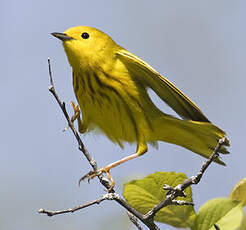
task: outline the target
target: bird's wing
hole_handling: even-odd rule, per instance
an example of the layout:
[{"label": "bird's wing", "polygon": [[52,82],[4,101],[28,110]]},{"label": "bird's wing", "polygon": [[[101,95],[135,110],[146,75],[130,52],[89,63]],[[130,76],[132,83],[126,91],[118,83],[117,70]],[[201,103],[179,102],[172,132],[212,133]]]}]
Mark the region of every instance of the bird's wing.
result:
[{"label": "bird's wing", "polygon": [[142,84],[146,87],[149,87],[156,92],[159,97],[164,101],[180,116],[185,120],[202,121],[209,122],[209,121],[196,105],[183,93],[173,84],[155,70],[149,65],[138,57],[124,49],[120,49],[117,53],[118,58],[124,63],[134,81],[140,82],[138,84]]}]

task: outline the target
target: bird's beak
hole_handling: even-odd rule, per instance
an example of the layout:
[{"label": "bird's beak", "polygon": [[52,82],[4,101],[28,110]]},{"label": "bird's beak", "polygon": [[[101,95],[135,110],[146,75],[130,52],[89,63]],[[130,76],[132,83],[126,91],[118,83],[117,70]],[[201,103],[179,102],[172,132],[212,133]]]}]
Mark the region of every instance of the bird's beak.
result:
[{"label": "bird's beak", "polygon": [[64,33],[59,33],[55,32],[50,34],[57,38],[61,40],[62,41],[74,40],[72,39],[75,39],[71,37]]}]

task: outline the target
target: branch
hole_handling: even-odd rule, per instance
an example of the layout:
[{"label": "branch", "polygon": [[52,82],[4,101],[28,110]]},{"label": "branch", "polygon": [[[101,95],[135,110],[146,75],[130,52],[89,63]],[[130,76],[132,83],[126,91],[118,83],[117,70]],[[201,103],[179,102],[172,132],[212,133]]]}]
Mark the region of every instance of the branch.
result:
[{"label": "branch", "polygon": [[138,223],[138,218],[133,215],[132,213],[128,212],[127,213],[127,214],[130,220],[138,229],[139,230],[143,230],[142,226]]},{"label": "branch", "polygon": [[64,210],[54,211],[44,210],[46,209],[41,209],[37,212],[40,213],[47,214],[47,216],[51,216],[67,213],[72,213],[79,210],[95,204],[99,204],[103,201],[107,199],[109,199],[109,194],[107,194],[98,199],[87,203],[82,205],[76,206],[76,207]]},{"label": "branch", "polygon": [[[194,184],[198,184],[200,181],[204,173],[208,167],[219,155],[219,151],[222,145],[224,145],[226,141],[226,140],[225,136],[219,140],[217,145],[213,153],[203,164],[200,170],[196,175],[191,177],[190,179],[186,180],[181,184],[178,185],[174,188],[168,185],[164,185],[163,188],[164,190],[168,190],[168,192],[165,200],[161,202],[157,205],[145,215],[145,219],[153,219],[156,213],[161,209],[169,205],[173,205],[175,200],[174,199],[179,196],[184,197],[186,197],[186,194],[184,192],[185,189],[190,186]],[[195,205],[191,202],[186,202],[182,204],[185,205]],[[183,203],[180,201],[178,201],[178,203]]]}]

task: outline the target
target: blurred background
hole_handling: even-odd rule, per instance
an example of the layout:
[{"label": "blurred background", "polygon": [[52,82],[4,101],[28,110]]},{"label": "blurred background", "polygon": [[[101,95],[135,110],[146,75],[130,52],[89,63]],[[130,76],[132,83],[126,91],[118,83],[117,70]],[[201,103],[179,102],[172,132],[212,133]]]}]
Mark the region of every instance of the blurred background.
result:
[{"label": "blurred background", "polygon": [[[194,101],[211,121],[226,131],[231,142],[230,155],[222,156],[228,167],[212,165],[198,186],[193,186],[193,193],[196,210],[209,199],[228,196],[235,183],[246,176],[245,169],[246,156],[245,151],[246,108],[245,104],[246,64],[246,47],[245,12],[246,2],[242,0],[199,1],[195,0],[177,1],[158,0],[154,1],[141,0],[75,1],[53,0],[33,1],[2,0],[0,9],[1,47],[0,104],[1,111],[0,120],[1,125],[0,140],[0,173],[1,177],[0,194],[0,228],[6,230],[57,230],[77,230],[86,229],[91,230],[136,229],[128,220],[125,211],[114,202],[106,201],[101,204],[74,213],[57,216],[51,218],[37,213],[40,208],[55,210],[69,208],[97,198],[106,192],[96,179],[89,184],[85,182],[78,187],[78,179],[90,170],[88,163],[77,148],[77,144],[70,131],[62,132],[66,124],[63,114],[48,89],[49,83],[47,57],[51,58],[54,80],[58,94],[67,103],[68,111],[73,113],[69,102],[75,99],[72,87],[71,68],[68,64],[61,42],[50,35],[51,32],[62,32],[71,26],[86,25],[96,27],[107,33],[118,43],[143,59],[174,83]],[[124,184],[130,180],[140,178],[157,171],[170,171],[183,172],[190,176],[197,172],[205,159],[179,147],[164,143],[159,143],[159,151],[149,147],[149,152],[139,159],[131,161],[113,170],[112,174],[116,182],[116,191],[121,194]],[[99,165],[103,166],[135,151],[135,146],[126,145],[124,150],[110,142],[103,136],[88,134],[82,137],[86,146]],[[156,96],[152,94],[156,103],[166,111],[165,107]],[[163,224],[159,224],[162,229],[167,227]]]}]

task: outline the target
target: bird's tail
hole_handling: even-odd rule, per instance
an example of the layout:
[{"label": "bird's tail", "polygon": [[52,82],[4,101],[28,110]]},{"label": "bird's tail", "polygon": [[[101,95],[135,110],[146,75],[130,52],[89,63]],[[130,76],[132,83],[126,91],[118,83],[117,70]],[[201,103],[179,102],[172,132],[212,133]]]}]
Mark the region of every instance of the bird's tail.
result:
[{"label": "bird's tail", "polygon": [[[190,150],[204,157],[208,158],[212,153],[218,143],[219,139],[226,136],[225,132],[217,127],[211,123],[207,122],[203,122],[186,120],[182,120],[169,116],[162,116],[153,120],[153,126],[156,139],[162,141],[178,145]],[[225,154],[229,153],[225,146],[229,146],[229,141],[230,140],[226,139],[225,145],[221,147],[219,152]],[[220,164],[225,165],[226,164],[222,161],[216,158],[216,162]]]}]

